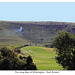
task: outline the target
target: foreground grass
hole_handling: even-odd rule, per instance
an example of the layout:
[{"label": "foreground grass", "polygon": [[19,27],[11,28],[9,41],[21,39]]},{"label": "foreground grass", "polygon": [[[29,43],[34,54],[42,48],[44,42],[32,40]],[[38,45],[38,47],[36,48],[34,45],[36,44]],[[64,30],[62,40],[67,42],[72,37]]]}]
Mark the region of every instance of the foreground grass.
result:
[{"label": "foreground grass", "polygon": [[[31,55],[33,59],[33,62],[36,64],[38,70],[62,70],[63,69],[62,66],[59,66],[59,64],[56,63],[56,60],[54,59],[55,58],[55,52],[53,51],[52,50],[50,51],[50,50],[47,50],[47,48],[44,47],[37,47],[37,46],[28,46],[21,49],[22,52],[28,55]],[[48,49],[49,49],[49,48]],[[51,49],[51,48],[50,49]]]}]

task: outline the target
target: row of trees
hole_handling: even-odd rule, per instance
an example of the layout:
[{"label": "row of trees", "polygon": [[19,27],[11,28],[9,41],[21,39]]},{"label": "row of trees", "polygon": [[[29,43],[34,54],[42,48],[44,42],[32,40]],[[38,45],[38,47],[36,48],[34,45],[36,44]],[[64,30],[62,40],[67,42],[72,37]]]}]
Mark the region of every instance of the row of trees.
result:
[{"label": "row of trees", "polygon": [[19,57],[19,55],[16,51],[15,53],[15,49],[12,50],[7,48],[8,47],[4,47],[0,49],[0,70],[37,70],[36,66],[35,66],[31,57],[32,56],[24,57],[20,55]]}]

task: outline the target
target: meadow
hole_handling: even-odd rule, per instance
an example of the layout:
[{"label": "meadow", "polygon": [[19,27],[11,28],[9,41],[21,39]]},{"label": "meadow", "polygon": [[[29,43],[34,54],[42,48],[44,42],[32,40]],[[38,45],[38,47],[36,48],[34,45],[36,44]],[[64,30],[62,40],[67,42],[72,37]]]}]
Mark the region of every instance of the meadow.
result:
[{"label": "meadow", "polygon": [[32,56],[33,61],[37,67],[38,70],[63,70],[62,65],[61,67],[58,63],[57,65],[55,58],[56,54],[53,48],[48,48],[35,46],[28,46],[20,49],[22,50],[21,51],[26,54],[27,57],[28,55]]}]

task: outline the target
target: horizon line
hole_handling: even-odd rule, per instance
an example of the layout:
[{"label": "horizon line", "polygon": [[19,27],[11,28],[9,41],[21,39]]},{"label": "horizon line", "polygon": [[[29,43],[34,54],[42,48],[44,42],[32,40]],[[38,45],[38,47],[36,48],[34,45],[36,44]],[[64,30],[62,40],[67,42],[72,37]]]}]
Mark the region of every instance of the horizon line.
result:
[{"label": "horizon line", "polygon": [[75,23],[75,22],[70,21],[72,22],[64,21],[54,21],[46,20],[48,21],[40,20],[41,21],[37,20],[32,20],[34,21],[30,20],[32,21],[24,20],[0,20],[0,21],[4,21],[15,22],[64,22],[71,23]]}]

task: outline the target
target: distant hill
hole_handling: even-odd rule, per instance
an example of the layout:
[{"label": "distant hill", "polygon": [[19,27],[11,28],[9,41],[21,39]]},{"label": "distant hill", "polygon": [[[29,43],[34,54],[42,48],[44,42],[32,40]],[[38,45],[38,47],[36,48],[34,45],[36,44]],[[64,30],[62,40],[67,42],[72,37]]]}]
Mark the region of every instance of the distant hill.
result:
[{"label": "distant hill", "polygon": [[[9,44],[9,45],[12,44],[10,45],[15,44],[45,44],[49,43],[54,39],[57,34],[58,29],[60,31],[69,31],[67,32],[75,33],[75,23],[65,22],[59,22],[45,21],[39,21],[41,22],[37,21],[0,21],[0,45]],[[21,26],[23,30],[20,32],[19,30]]]}]

